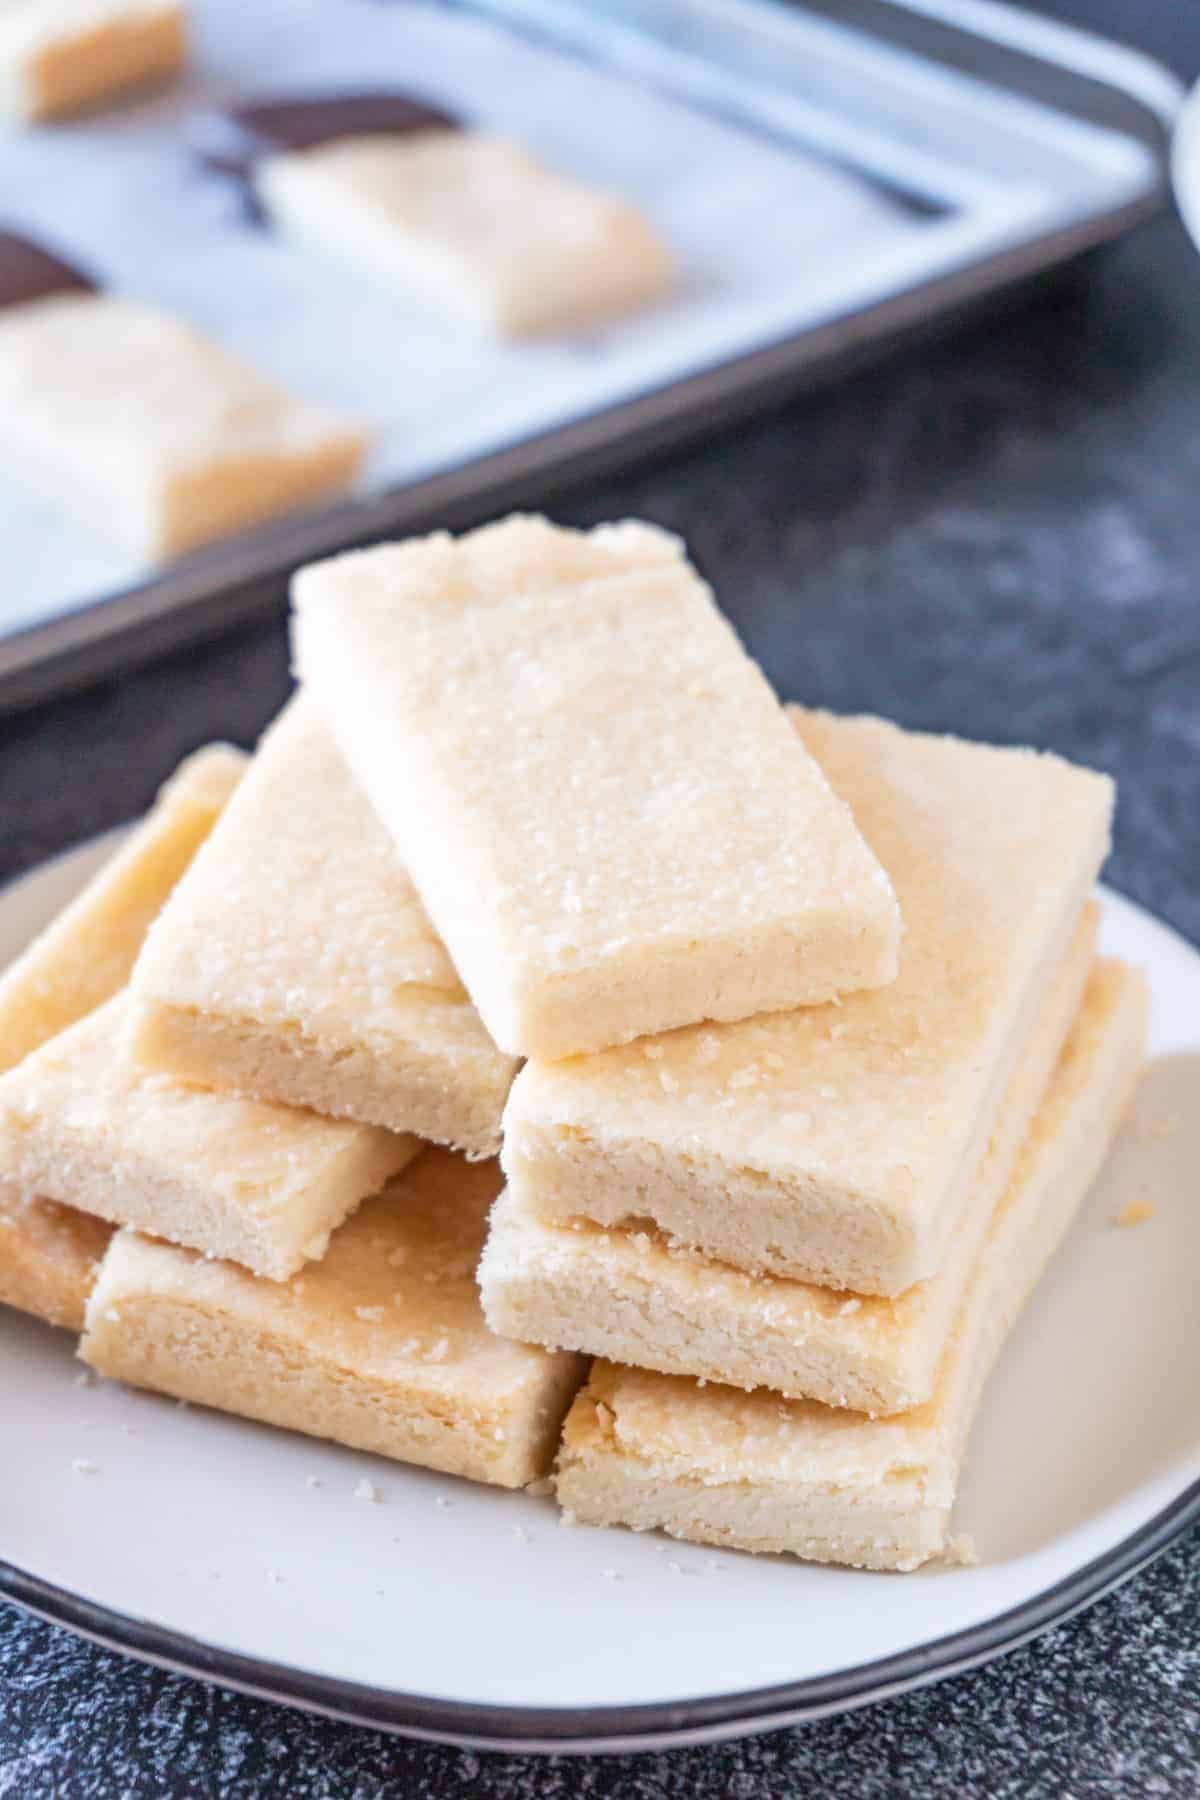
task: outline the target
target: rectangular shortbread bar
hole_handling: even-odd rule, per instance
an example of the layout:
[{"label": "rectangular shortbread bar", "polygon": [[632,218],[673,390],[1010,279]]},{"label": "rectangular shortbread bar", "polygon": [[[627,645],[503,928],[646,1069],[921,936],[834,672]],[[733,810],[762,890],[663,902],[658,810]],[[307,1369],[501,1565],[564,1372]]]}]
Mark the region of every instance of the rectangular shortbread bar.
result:
[{"label": "rectangular shortbread bar", "polygon": [[825,1287],[769,1276],[756,1277],[672,1247],[651,1230],[546,1224],[528,1211],[510,1189],[497,1201],[479,1274],[485,1313],[494,1330],[514,1339],[576,1349],[616,1362],[753,1389],[761,1387],[874,1415],[906,1411],[928,1399],[982,1239],[1006,1188],[1080,1004],[1094,955],[1097,909],[1090,904],[1014,1073],[963,1217],[939,1272],[895,1299],[850,1296]]},{"label": "rectangular shortbread bar", "polygon": [[130,90],[163,80],[183,67],[187,49],[184,7],[175,0],[6,0],[0,11],[0,116],[17,124],[67,116]]},{"label": "rectangular shortbread bar", "polygon": [[363,432],[335,421],[178,319],[134,300],[103,294],[76,293],[11,307],[0,313],[0,451],[99,528],[147,559],[171,557],[332,493],[355,478],[367,444]]},{"label": "rectangular shortbread bar", "polygon": [[903,731],[883,721],[795,711],[796,728],[894,880],[906,924],[898,978],[891,986],[825,1007],[678,1033],[555,1066],[532,1062],[517,1076],[506,1111],[503,1165],[523,1205],[551,1223],[581,1216],[603,1225],[647,1221],[678,1242],[732,1265],[865,1293],[894,1295],[935,1273],[961,1217],[1037,1002],[1062,957],[1108,844],[1113,792],[1110,780],[1049,756]]},{"label": "rectangular shortbread bar", "polygon": [[358,781],[395,837],[430,916],[494,1040],[511,1054],[561,1057],[687,1022],[800,1005],[893,979],[900,923],[891,885],[684,555],[676,538],[632,521],[584,533],[517,516],[454,541],[445,534],[355,553],[301,570],[294,582],[296,661]]},{"label": "rectangular shortbread bar", "polygon": [[[127,981],[148,926],[211,827],[241,776],[246,758],[231,747],[214,744],[186,759],[160,792],[153,808],[79,894],[0,976],[0,1071],[7,1069],[115,994]],[[86,1296],[113,1227],[99,1219],[0,1182],[0,1301],[70,1329],[81,1329]]]},{"label": "rectangular shortbread bar", "polygon": [[303,246],[400,287],[481,331],[509,337],[528,336],[596,322],[657,300],[673,285],[672,257],[663,241],[634,205],[548,168],[517,143],[487,133],[431,130],[400,135],[363,135],[264,158],[254,170],[255,194],[263,211],[281,233]]},{"label": "rectangular shortbread bar", "polygon": [[0,976],[0,1070],[6,1069],[112,996],[127,983],[148,928],[231,795],[247,762],[236,749],[214,744],[187,759],[164,786],[151,812],[135,827],[103,869]]},{"label": "rectangular shortbread bar", "polygon": [[7,1183],[0,1183],[0,1303],[18,1308],[58,1326],[77,1331],[82,1329],[86,1301],[102,1258],[113,1233],[112,1225],[77,1210],[26,1194]]},{"label": "rectangular shortbread bar", "polygon": [[112,1245],[93,1293],[81,1355],[100,1372],[143,1387],[398,1459],[509,1488],[543,1476],[555,1451],[562,1418],[586,1368],[583,1358],[507,1343],[486,1329],[473,1276],[499,1174],[495,1163],[475,1163],[432,1149],[336,1232],[324,1260],[285,1284],[267,1283],[229,1265],[122,1231]]},{"label": "rectangular shortbread bar", "polygon": [[479,1155],[496,1154],[503,1106],[517,1063],[496,1048],[471,1005],[382,824],[354,782],[311,699],[295,698],[264,738],[239,793],[153,927],[134,975],[131,1050],[136,1059],[189,1081],[419,1135]]},{"label": "rectangular shortbread bar", "polygon": [[213,1093],[140,1069],[122,1054],[127,996],[123,992],[0,1077],[0,1180],[102,1217],[244,1264],[255,1272],[280,1281],[324,1252],[331,1231],[415,1155],[420,1141],[372,1127],[321,1118],[310,1112]]},{"label": "rectangular shortbread bar", "polygon": [[1145,996],[1142,978],[1118,963],[1100,963],[1054,1085],[984,1245],[932,1400],[910,1413],[875,1420],[808,1401],[786,1401],[763,1390],[753,1394],[598,1362],[567,1419],[558,1473],[558,1499],[581,1521],[663,1530],[696,1541],[878,1569],[910,1570],[947,1551],[950,1518],[967,1436],[994,1359],[1100,1167],[1132,1091],[1143,1051]]}]

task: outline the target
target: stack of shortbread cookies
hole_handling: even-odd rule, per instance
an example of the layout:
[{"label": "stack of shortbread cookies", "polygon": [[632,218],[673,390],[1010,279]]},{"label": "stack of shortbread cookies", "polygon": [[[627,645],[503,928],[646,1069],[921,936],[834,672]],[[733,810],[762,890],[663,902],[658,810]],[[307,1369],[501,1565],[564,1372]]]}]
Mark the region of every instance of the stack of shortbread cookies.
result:
[{"label": "stack of shortbread cookies", "polygon": [[633,522],[579,533],[518,517],[455,540],[445,535],[353,553],[299,572],[292,635],[301,687],[248,763],[218,747],[186,763],[112,863],[0,981],[0,1298],[83,1332],[81,1355],[98,1370],[138,1385],[478,1480],[524,1486],[555,1466],[559,1502],[576,1519],[879,1569],[911,1569],[950,1551],[952,1506],[968,1433],[991,1365],[1105,1157],[1142,1063],[1146,993],[1136,971],[1097,956],[1093,885],[1110,840],[1112,783],[1058,759],[780,706],[672,536]]}]

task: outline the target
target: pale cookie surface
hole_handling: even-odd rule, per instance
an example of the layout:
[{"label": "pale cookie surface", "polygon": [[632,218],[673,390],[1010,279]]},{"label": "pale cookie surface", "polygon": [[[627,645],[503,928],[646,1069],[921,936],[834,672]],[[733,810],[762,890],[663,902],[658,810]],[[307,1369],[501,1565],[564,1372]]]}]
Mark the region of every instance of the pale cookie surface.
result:
[{"label": "pale cookie surface", "polygon": [[0,1304],[10,1305],[60,1327],[81,1331],[87,1298],[114,1227],[73,1208],[29,1195],[0,1181]]},{"label": "pale cookie surface", "polygon": [[1142,1059],[1145,987],[1137,973],[1112,962],[1099,964],[1048,1100],[989,1230],[931,1401],[909,1413],[874,1420],[807,1401],[786,1401],[761,1389],[755,1395],[599,1362],[567,1418],[557,1484],[561,1504],[585,1522],[660,1529],[697,1541],[877,1569],[910,1570],[946,1552],[965,1442],[993,1361],[1101,1165],[1129,1099]]},{"label": "pale cookie surface", "polygon": [[432,130],[400,136],[347,137],[318,147],[267,157],[255,169],[255,192],[274,226],[298,243],[397,285],[484,331],[513,337],[549,332],[604,319],[656,300],[673,285],[672,257],[654,229],[632,204],[548,169],[517,143],[484,133]]},{"label": "pale cookie surface", "polygon": [[753,1389],[760,1387],[876,1415],[905,1411],[927,1400],[971,1275],[976,1253],[1006,1187],[1078,1009],[1094,954],[1098,909],[1090,904],[1023,1049],[957,1232],[937,1274],[895,1298],[863,1297],[772,1276],[755,1277],[672,1246],[651,1229],[599,1227],[578,1219],[569,1225],[546,1224],[508,1190],[497,1202],[479,1275],[485,1311],[494,1329],[515,1339],[575,1348],[617,1362]]},{"label": "pale cookie surface", "polygon": [[792,710],[796,728],[894,880],[905,922],[899,977],[891,986],[828,1005],[721,1027],[698,1027],[560,1065],[529,1063],[516,1080],[506,1109],[504,1163],[510,1184],[538,1215],[553,1222],[580,1216],[604,1225],[643,1220],[719,1261],[864,1293],[896,1294],[935,1272],[960,1217],[1034,1009],[1064,951],[1108,845],[1113,792],[1110,780],[1050,756],[903,731],[885,722]]},{"label": "pale cookie surface", "polygon": [[475,1480],[516,1488],[543,1475],[553,1455],[563,1414],[585,1371],[583,1358],[507,1343],[489,1332],[480,1310],[474,1271],[499,1177],[496,1168],[432,1149],[335,1233],[324,1260],[285,1284],[266,1283],[231,1266],[124,1232],[115,1239],[93,1295],[81,1354],[102,1373],[168,1394]]},{"label": "pale cookie surface", "polygon": [[358,471],[366,448],[363,432],[333,420],[180,320],[136,301],[102,294],[72,294],[43,300],[0,312],[0,451],[104,530],[149,560],[175,555],[345,488]]},{"label": "pale cookie surface", "polygon": [[[0,976],[0,1071],[9,1068],[114,995],[126,984],[149,924],[216,819],[241,776],[246,758],[231,747],[215,744],[188,757],[162,789],[155,804],[100,872]],[[113,1227],[99,1219],[0,1182],[0,1303],[12,1305],[54,1324],[80,1330],[86,1297]]]},{"label": "pale cookie surface", "polygon": [[188,758],[164,786],[149,814],[134,828],[104,868],[0,976],[0,1071],[8,1068],[112,996],[127,983],[148,928],[216,820],[242,775],[247,759],[232,747],[213,745]]},{"label": "pale cookie surface", "polygon": [[331,1230],[416,1154],[419,1140],[294,1109],[213,1093],[140,1070],[122,1052],[127,996],[122,993],[0,1077],[0,1179],[96,1215],[234,1260],[278,1281],[324,1252]]},{"label": "pale cookie surface", "polygon": [[184,7],[169,0],[6,0],[0,11],[0,115],[17,124],[69,115],[131,90],[163,79],[182,68],[187,50]]},{"label": "pale cookie surface", "polygon": [[497,1153],[503,1104],[517,1064],[494,1046],[432,927],[389,835],[356,785],[310,698],[298,696],[264,738],[239,793],[151,931],[133,978],[134,1014],[130,1048],[136,1059],[196,1083],[404,1131],[482,1156]]},{"label": "pale cookie surface", "polygon": [[294,581],[294,644],[300,671],[364,791],[393,833],[432,920],[496,1043],[511,1053],[562,1056],[700,1018],[737,1018],[891,980],[900,926],[894,893],[878,863],[672,536],[637,522],[577,532],[517,516],[457,540],[442,535],[357,553],[302,570]]}]

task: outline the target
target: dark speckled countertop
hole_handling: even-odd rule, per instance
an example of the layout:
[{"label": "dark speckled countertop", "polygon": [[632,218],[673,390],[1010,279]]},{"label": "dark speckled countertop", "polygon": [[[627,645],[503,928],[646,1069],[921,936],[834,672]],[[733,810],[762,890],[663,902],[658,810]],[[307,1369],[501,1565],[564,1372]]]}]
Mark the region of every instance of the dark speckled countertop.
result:
[{"label": "dark speckled countertop", "polygon": [[[634,512],[680,530],[782,694],[843,709],[875,708],[910,724],[1052,746],[1117,775],[1123,796],[1110,880],[1200,943],[1200,265],[1175,222],[1161,220],[1004,320],[903,358],[690,456],[557,506],[558,517],[578,524]],[[358,1800],[397,1795],[712,1797],[821,1796],[1195,1796],[1200,1790],[1200,1531],[1085,1615],[988,1668],[856,1715],[737,1744],[624,1759],[546,1762],[425,1747],[303,1716],[138,1666],[0,1606],[0,1797],[202,1796]],[[282,700],[288,682],[282,628],[258,627],[0,727],[0,879],[135,812],[183,752],[216,734],[249,743]],[[1190,78],[1200,71],[1200,6],[1189,0],[1060,0],[1052,9],[1135,38]]]}]

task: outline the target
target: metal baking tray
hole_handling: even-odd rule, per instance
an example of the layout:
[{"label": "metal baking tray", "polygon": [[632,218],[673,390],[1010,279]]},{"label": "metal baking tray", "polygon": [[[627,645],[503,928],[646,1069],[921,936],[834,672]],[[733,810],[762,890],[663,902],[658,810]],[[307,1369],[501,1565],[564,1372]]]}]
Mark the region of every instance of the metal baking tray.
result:
[{"label": "metal baking tray", "polygon": [[[517,505],[544,505],[554,493],[696,440],[1036,279],[1157,210],[1164,202],[1169,131],[1182,92],[1169,74],[1141,55],[990,0],[540,0],[488,0],[411,10],[383,0],[356,0],[356,19],[423,15],[429,28],[500,30],[521,58],[555,58],[564,78],[604,80],[607,110],[589,155],[597,168],[640,108],[662,106],[663,130],[698,131],[736,133],[737,166],[757,145],[778,178],[780,157],[848,172],[915,226],[880,246],[859,235],[844,253],[797,260],[793,279],[774,282],[763,303],[721,308],[700,293],[687,331],[665,315],[574,350],[595,363],[586,405],[510,407],[502,433],[492,420],[472,443],[468,411],[440,463],[389,480],[386,466],[360,495],[220,544],[135,582],[108,582],[58,599],[44,617],[0,639],[0,711],[15,710],[279,607],[288,573],[301,563],[352,545],[441,526],[457,528]],[[201,61],[200,75],[176,103],[170,122],[222,92]],[[58,156],[88,155],[90,124],[55,143]],[[235,10],[204,0],[218,35]],[[273,78],[245,77],[247,91],[287,90]],[[331,28],[348,0],[324,0]],[[518,130],[519,91],[502,123]],[[729,193],[725,205],[750,205],[756,194]],[[222,295],[199,297],[219,320]],[[319,86],[320,64],[309,59],[308,88]],[[680,162],[692,140],[679,136]]]}]

